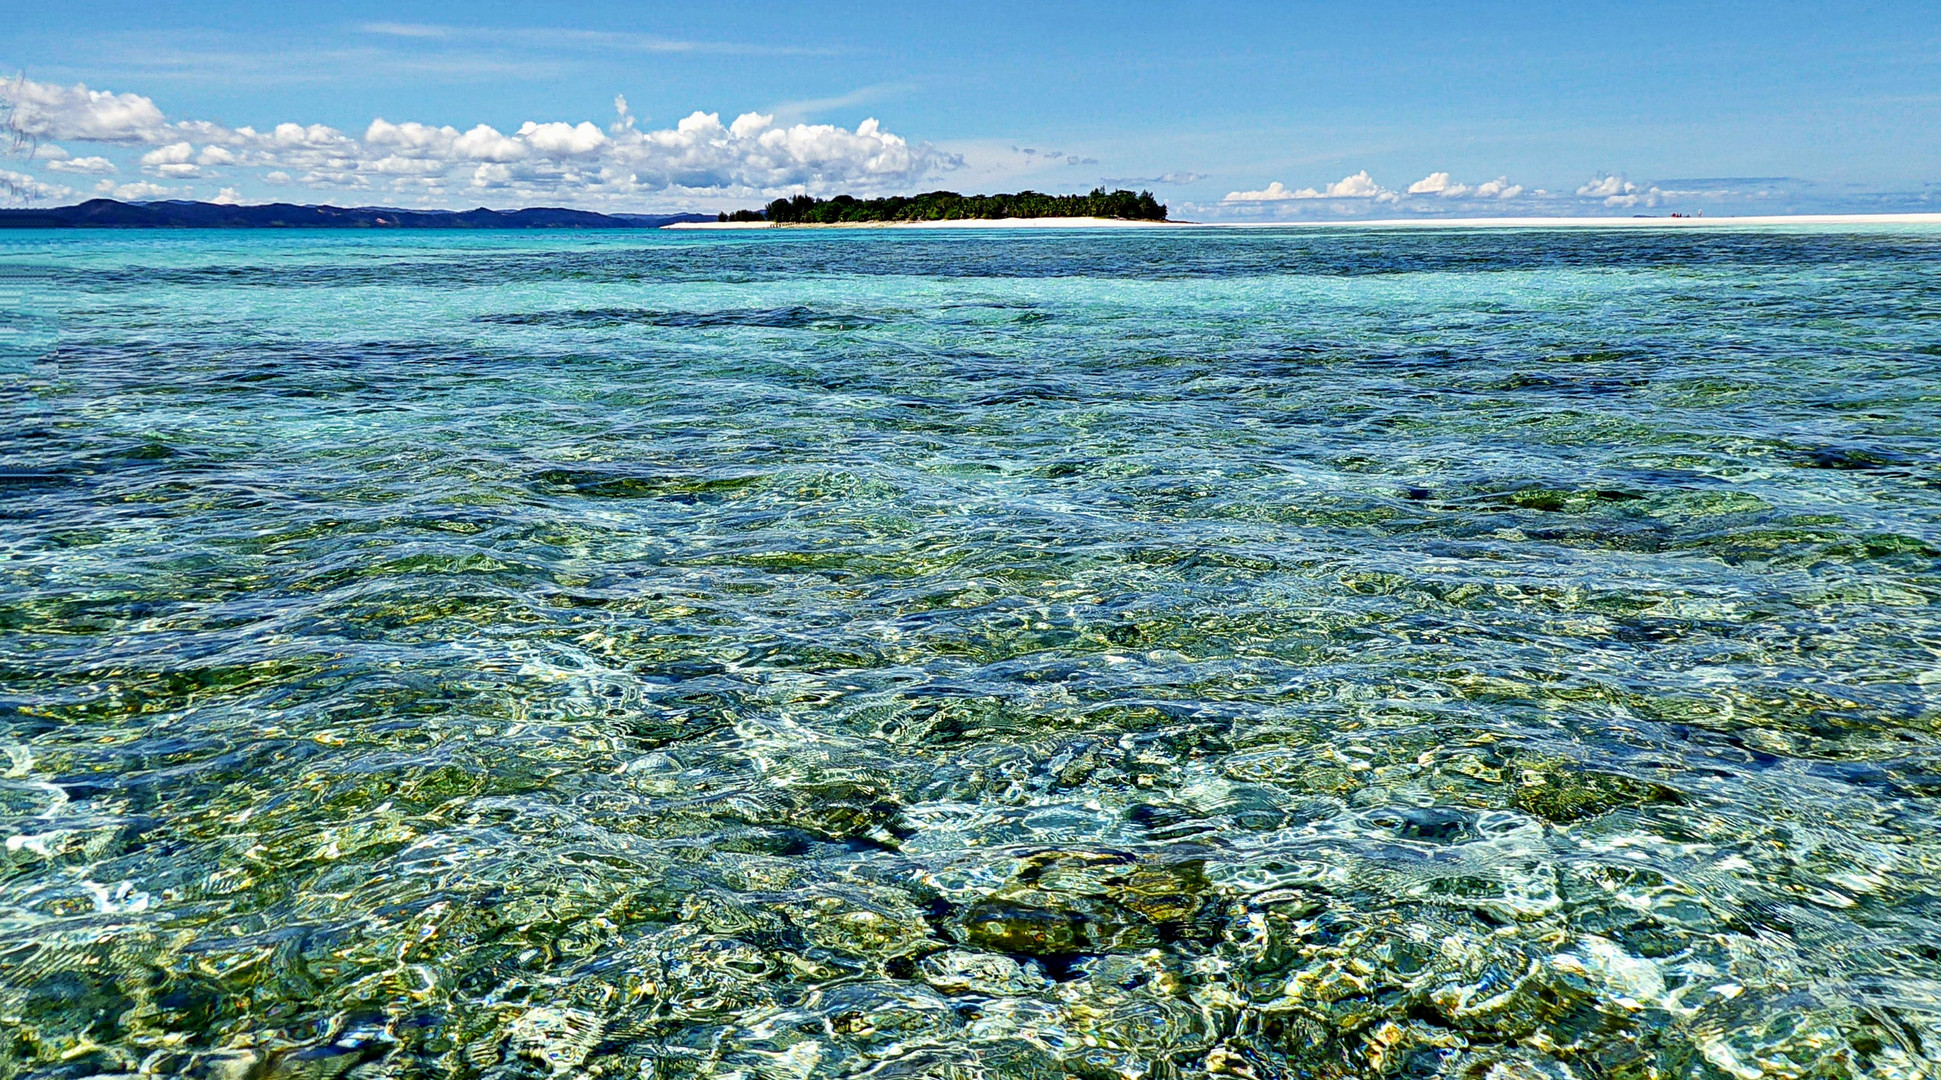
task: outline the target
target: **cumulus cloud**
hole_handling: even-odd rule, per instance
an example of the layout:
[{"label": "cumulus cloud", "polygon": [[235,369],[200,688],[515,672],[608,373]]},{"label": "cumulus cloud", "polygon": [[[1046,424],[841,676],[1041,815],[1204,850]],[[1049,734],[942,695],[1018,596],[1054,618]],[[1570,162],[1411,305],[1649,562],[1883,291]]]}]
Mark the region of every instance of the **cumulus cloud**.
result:
[{"label": "cumulus cloud", "polygon": [[380,117],[373,120],[365,132],[364,141],[370,145],[436,152],[448,151],[460,134],[452,127],[435,127],[414,122],[395,124]]},{"label": "cumulus cloud", "polygon": [[181,197],[187,193],[183,190],[141,181],[119,184],[109,180],[103,180],[96,184],[95,191],[101,195],[124,201],[138,201]]},{"label": "cumulus cloud", "polygon": [[[1382,186],[1364,169],[1320,188],[1311,187],[1292,189],[1277,181],[1260,190],[1230,192],[1223,201],[1225,205],[1270,204],[1314,200],[1366,200],[1389,205],[1411,205],[1424,210],[1429,204],[1417,200],[1435,199],[1452,200],[1509,200],[1522,196],[1527,189],[1503,177],[1476,184],[1458,182],[1446,171],[1433,172],[1398,192]],[[1337,208],[1344,208],[1352,203],[1336,202]]]},{"label": "cumulus cloud", "polygon": [[95,156],[86,157],[66,157],[48,162],[46,166],[50,171],[81,175],[107,175],[118,171],[114,163],[105,157]]},{"label": "cumulus cloud", "polygon": [[1452,198],[1467,194],[1470,190],[1467,185],[1452,182],[1450,172],[1435,172],[1411,185],[1406,192],[1411,195],[1435,195],[1447,198]]},{"label": "cumulus cloud", "polygon": [[1658,205],[1663,194],[1656,186],[1646,187],[1633,183],[1620,174],[1598,175],[1578,188],[1576,193],[1580,198],[1600,199],[1606,207],[1623,208]]},{"label": "cumulus cloud", "polygon": [[136,144],[162,141],[167,126],[162,112],[151,99],[136,94],[93,91],[82,85],[64,87],[19,78],[0,86],[0,101],[10,107],[6,123],[12,134],[31,140],[69,140]]},{"label": "cumulus cloud", "polygon": [[1327,186],[1320,196],[1330,198],[1373,198],[1384,194],[1385,190],[1375,183],[1368,172],[1364,170]]},{"label": "cumulus cloud", "polygon": [[239,191],[234,187],[222,187],[212,202],[218,205],[239,205],[242,201]]},{"label": "cumulus cloud", "polygon": [[371,122],[362,139],[367,147],[385,148],[387,157],[433,161],[512,161],[526,156],[531,148],[530,144],[502,134],[491,126],[480,124],[464,134],[450,126],[434,126],[411,122],[396,124],[379,117]]},{"label": "cumulus cloud", "polygon": [[159,177],[175,179],[193,178],[201,175],[201,170],[192,160],[195,156],[195,148],[190,142],[183,141],[163,146],[144,154],[140,160],[143,171]]},{"label": "cumulus cloud", "polygon": [[1481,199],[1515,199],[1527,190],[1521,185],[1513,184],[1504,176],[1474,185],[1453,181],[1449,172],[1434,172],[1411,185],[1406,192],[1411,195],[1431,195],[1446,199],[1472,198]]},{"label": "cumulus cloud", "polygon": [[1624,194],[1629,189],[1634,189],[1636,185],[1631,185],[1620,175],[1597,176],[1578,188],[1577,195],[1581,197],[1598,198]]},{"label": "cumulus cloud", "polygon": [[63,199],[73,194],[72,189],[60,185],[50,184],[36,177],[10,170],[0,169],[0,196],[8,201],[33,202],[48,200]]},{"label": "cumulus cloud", "polygon": [[454,153],[465,160],[504,162],[517,160],[526,155],[527,147],[518,140],[504,135],[488,125],[480,124],[455,139],[452,144]]},{"label": "cumulus cloud", "polygon": [[1229,193],[1223,201],[1230,203],[1256,203],[1319,199],[1378,199],[1384,201],[1395,201],[1396,195],[1375,182],[1367,171],[1363,170],[1319,189],[1311,187],[1291,191],[1278,181],[1270,183],[1267,188],[1255,191],[1237,191]]},{"label": "cumulus cloud", "polygon": [[[718,113],[696,111],[670,129],[640,131],[623,98],[615,98],[618,119],[605,129],[591,122],[527,121],[509,135],[483,123],[461,132],[457,127],[375,118],[358,137],[321,124],[279,123],[266,131],[195,120],[171,121],[146,97],[18,81],[0,85],[0,103],[11,106],[11,125],[17,138],[148,145],[138,162],[143,172],[160,180],[230,179],[236,170],[255,170],[262,181],[328,190],[386,190],[423,196],[457,192],[609,202],[662,193],[752,196],[792,190],[878,190],[898,186],[960,166],[961,159],[926,144],[913,144],[869,118],[852,130],[828,124],[778,123],[772,114],[744,113],[725,125]],[[113,170],[103,157],[90,157],[72,172]]]},{"label": "cumulus cloud", "polygon": [[[1268,188],[1252,191],[1232,191],[1225,197],[1224,202],[1276,202],[1312,196],[1289,190],[1279,180],[1269,183]],[[1309,192],[1313,189],[1303,189]]]},{"label": "cumulus cloud", "polygon": [[573,125],[562,122],[538,123],[528,121],[519,129],[517,136],[540,154],[554,156],[579,156],[594,153],[609,141],[606,133],[588,121]]}]

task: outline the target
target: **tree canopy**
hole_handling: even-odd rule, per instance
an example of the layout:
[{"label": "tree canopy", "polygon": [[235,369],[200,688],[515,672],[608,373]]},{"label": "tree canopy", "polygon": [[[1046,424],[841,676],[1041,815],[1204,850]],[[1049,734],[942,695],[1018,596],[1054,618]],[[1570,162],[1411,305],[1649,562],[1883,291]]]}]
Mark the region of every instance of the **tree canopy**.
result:
[{"label": "tree canopy", "polygon": [[[961,220],[1057,217],[1089,217],[1160,221],[1166,220],[1168,207],[1158,202],[1149,191],[1105,190],[1102,186],[1085,195],[1051,195],[1027,190],[1015,194],[965,195],[948,191],[870,199],[841,195],[826,200],[804,195],[771,201],[761,213],[771,222],[833,224],[851,222]],[[737,220],[746,220],[754,215],[744,210],[732,216]]]}]

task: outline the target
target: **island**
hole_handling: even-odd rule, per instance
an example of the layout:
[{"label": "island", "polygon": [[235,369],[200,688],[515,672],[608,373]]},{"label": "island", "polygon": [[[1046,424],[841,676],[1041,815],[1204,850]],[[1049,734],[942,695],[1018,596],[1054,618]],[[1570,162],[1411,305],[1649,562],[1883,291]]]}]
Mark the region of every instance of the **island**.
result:
[{"label": "island", "polygon": [[767,222],[773,224],[829,224],[1047,218],[1092,218],[1159,222],[1167,220],[1168,209],[1148,191],[1108,190],[1100,187],[1084,195],[1052,195],[1026,190],[1014,194],[966,195],[948,191],[870,199],[841,195],[825,200],[804,194],[772,201],[759,211],[746,210],[718,215],[718,222]]}]

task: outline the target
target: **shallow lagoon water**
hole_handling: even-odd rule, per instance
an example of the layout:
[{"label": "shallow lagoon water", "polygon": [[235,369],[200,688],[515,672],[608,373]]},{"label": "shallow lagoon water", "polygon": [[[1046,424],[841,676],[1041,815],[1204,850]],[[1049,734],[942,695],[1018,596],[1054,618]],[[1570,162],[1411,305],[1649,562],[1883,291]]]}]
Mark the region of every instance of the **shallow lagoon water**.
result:
[{"label": "shallow lagoon water", "polygon": [[743,1077],[1926,1077],[1941,1061],[1941,229],[1697,231],[604,234],[0,233],[0,836],[0,1074],[38,1077]]}]

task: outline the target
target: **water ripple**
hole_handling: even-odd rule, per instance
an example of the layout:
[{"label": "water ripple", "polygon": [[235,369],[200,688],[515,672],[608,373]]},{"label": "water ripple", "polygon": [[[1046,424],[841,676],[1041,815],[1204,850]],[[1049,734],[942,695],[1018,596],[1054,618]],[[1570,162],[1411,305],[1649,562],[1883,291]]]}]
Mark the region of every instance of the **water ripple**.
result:
[{"label": "water ripple", "polygon": [[176,1072],[210,1078],[685,1076],[1927,1076],[1941,1068],[1941,680],[1941,367],[1934,232],[1622,232],[601,236],[15,235],[0,247],[25,360],[0,359],[0,927],[0,1068],[13,1077]]}]

